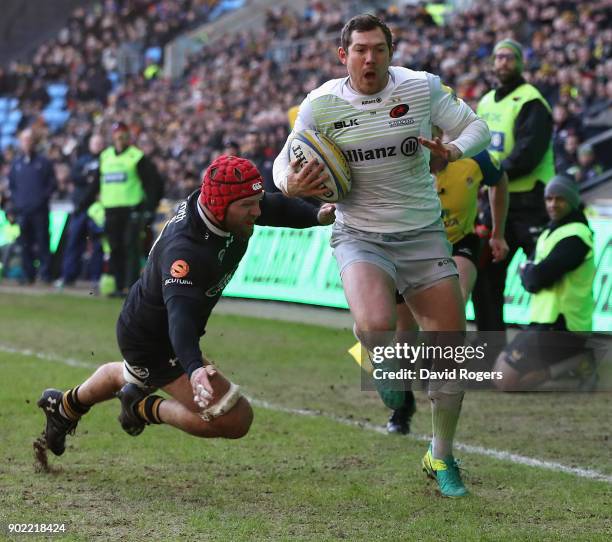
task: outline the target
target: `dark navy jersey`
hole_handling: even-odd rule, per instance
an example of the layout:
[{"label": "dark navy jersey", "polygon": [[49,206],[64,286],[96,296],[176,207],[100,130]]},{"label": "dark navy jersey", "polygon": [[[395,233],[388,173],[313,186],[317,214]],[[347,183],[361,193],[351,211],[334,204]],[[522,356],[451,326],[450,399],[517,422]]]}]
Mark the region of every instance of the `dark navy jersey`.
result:
[{"label": "dark navy jersey", "polygon": [[[248,246],[248,239],[234,236],[216,227],[198,207],[198,190],[180,204],[175,215],[169,220],[151,249],[142,277],[132,287],[119,317],[132,336],[144,343],[170,343],[181,364],[189,374],[201,364],[201,353],[199,349],[199,338],[204,334],[207,321],[223,290],[234,274]],[[302,228],[317,225],[317,208],[299,200],[289,199],[279,194],[265,194],[260,204],[262,212],[256,224],[297,227]]]}]

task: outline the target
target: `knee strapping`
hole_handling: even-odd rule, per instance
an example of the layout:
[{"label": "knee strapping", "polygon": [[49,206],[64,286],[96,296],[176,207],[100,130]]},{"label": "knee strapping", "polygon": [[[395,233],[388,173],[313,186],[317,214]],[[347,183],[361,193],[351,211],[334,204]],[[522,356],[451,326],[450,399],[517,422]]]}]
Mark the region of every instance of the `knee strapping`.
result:
[{"label": "knee strapping", "polygon": [[151,393],[158,388],[147,385],[144,380],[148,375],[148,369],[140,367],[136,367],[131,365],[126,361],[124,359],[122,368],[123,374],[123,379],[126,381],[124,382],[133,384],[149,393]]},{"label": "knee strapping", "polygon": [[428,392],[428,398],[431,400],[443,405],[452,405],[461,403],[465,392],[462,388],[460,383],[456,381],[448,381],[444,382],[430,382]]}]

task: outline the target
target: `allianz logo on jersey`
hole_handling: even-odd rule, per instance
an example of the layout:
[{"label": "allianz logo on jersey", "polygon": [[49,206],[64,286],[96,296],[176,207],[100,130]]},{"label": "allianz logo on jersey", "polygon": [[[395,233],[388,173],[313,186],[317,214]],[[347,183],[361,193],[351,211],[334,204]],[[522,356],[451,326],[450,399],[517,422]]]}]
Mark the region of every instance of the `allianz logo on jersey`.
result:
[{"label": "allianz logo on jersey", "polygon": [[[393,145],[367,149],[360,148],[345,150],[342,151],[344,156],[349,163],[383,159],[386,158],[399,156],[397,146]],[[418,151],[419,145],[417,138],[412,136],[403,140],[399,148],[399,152],[404,156],[409,157],[413,155]]]},{"label": "allianz logo on jersey", "polygon": [[363,105],[367,105],[375,103],[380,103],[382,102],[382,98],[380,97],[376,97],[378,98],[375,98],[364,100],[360,103]]}]

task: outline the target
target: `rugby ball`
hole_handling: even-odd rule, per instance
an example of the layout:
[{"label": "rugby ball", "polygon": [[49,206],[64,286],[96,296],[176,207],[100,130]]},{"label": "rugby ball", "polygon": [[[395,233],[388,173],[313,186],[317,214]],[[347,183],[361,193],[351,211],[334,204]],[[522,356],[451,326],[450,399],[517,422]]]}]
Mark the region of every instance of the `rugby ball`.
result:
[{"label": "rugby ball", "polygon": [[345,198],[351,188],[351,176],[350,167],[341,150],[334,141],[320,132],[313,130],[304,130],[298,132],[294,132],[288,146],[289,161],[298,160],[298,170],[315,159],[325,167],[324,172],[328,174],[328,179],[323,185],[329,190],[322,195],[315,197],[324,202],[337,202]]}]

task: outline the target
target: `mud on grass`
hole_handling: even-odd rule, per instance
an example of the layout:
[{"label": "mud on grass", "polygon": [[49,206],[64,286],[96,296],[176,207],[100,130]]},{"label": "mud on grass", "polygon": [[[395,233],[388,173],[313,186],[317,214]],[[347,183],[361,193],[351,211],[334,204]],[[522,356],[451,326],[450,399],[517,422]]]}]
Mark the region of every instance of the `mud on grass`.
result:
[{"label": "mud on grass", "polygon": [[[418,464],[427,444],[408,437],[390,436],[341,425],[329,419],[291,415],[256,407],[252,432],[240,441],[198,440],[164,426],[148,427],[137,439],[125,435],[116,420],[120,405],[115,399],[95,407],[80,423],[75,436],[68,436],[66,453],[62,457],[48,456],[49,472],[34,470],[32,443],[43,427],[44,419],[34,402],[46,386],[65,388],[83,381],[97,364],[119,358],[114,341],[114,321],[120,305],[104,301],[53,296],[35,298],[0,295],[0,343],[49,355],[46,361],[29,355],[0,352],[0,455],[0,529],[9,522],[66,522],[67,534],[54,540],[317,540],[384,540],[411,539],[462,540],[483,539],[506,540],[605,540],[612,529],[609,511],[612,506],[612,485],[469,454],[462,454],[466,482],[473,496],[453,502],[440,498],[434,484],[425,479]],[[352,333],[309,326],[224,316],[213,318],[202,346],[250,396],[286,407],[306,408],[383,425],[388,414],[375,395],[360,392],[357,368],[345,352],[353,342]],[[605,413],[611,411],[610,396],[555,396],[548,394],[503,395],[478,392],[466,396],[458,438],[466,442],[612,473],[612,450],[606,437]],[[430,418],[427,396],[419,392],[414,432],[428,434]],[[70,357],[83,365],[70,366],[58,361]]]}]

